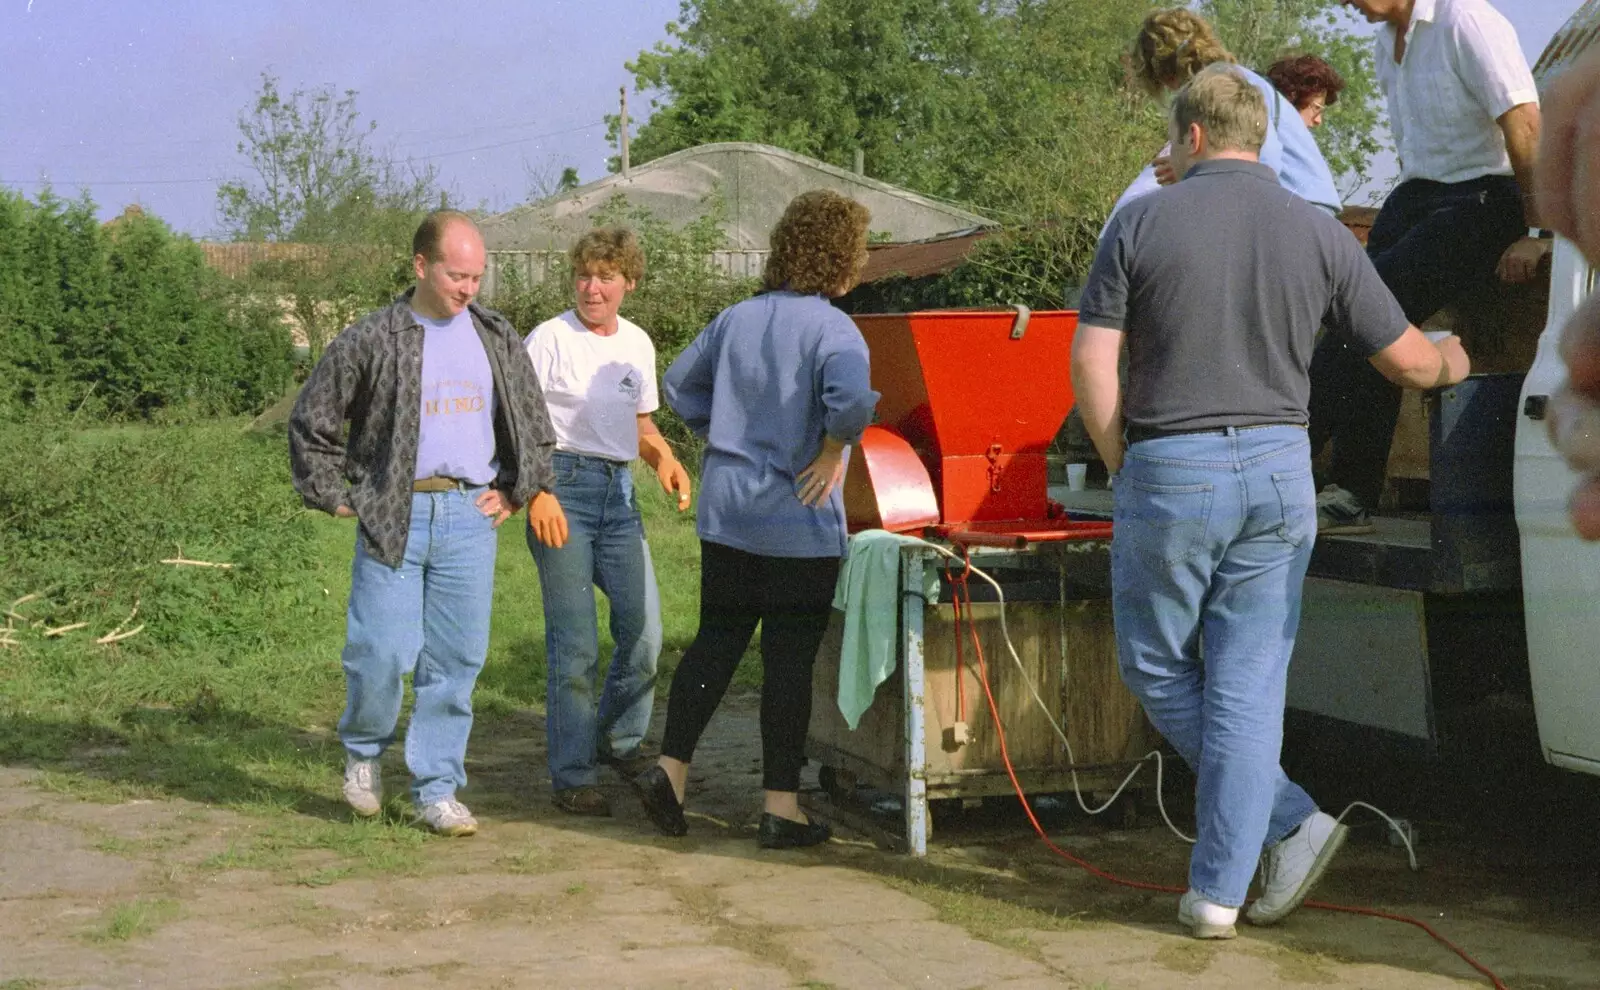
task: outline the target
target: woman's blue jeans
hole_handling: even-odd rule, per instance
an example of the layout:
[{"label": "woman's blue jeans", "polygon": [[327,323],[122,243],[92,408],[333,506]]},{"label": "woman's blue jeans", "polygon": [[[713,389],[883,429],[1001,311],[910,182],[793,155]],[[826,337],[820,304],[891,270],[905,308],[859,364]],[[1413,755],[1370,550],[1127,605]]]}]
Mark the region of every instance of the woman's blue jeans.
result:
[{"label": "woman's blue jeans", "polygon": [[1279,766],[1288,667],[1300,618],[1302,587],[1316,535],[1315,492],[1306,430],[1290,425],[1160,437],[1132,444],[1116,479],[1112,563],[1114,619],[1122,676],[1160,732],[1197,774],[1197,841],[1191,857],[1190,887],[1202,897],[1223,906],[1242,906],[1263,849],[1286,837],[1317,809],[1311,798]]},{"label": "woman's blue jeans", "polygon": [[406,761],[413,777],[412,796],[420,806],[447,799],[466,783],[464,756],[473,721],[471,695],[488,649],[497,539],[496,529],[474,502],[486,489],[480,487],[437,493],[413,493],[408,539],[401,565],[392,568],[368,555],[358,536],[347,616],[347,640],[341,657],[347,681],[347,705],[337,730],[347,752],[360,759],[376,759],[394,739],[403,699],[403,674],[412,673],[415,702],[405,741]]},{"label": "woman's blue jeans", "polygon": [[[653,706],[662,632],[658,590],[628,464],[558,451],[553,457],[557,496],[568,523],[569,539],[560,549],[543,546],[529,529],[526,539],[538,568],[544,611],[547,670],[547,734],[549,767],[554,791],[595,785],[597,754],[625,757],[637,750],[648,728]],[[605,592],[610,605],[610,631],[615,646],[597,705],[595,696],[599,656],[599,635],[595,589]]]}]

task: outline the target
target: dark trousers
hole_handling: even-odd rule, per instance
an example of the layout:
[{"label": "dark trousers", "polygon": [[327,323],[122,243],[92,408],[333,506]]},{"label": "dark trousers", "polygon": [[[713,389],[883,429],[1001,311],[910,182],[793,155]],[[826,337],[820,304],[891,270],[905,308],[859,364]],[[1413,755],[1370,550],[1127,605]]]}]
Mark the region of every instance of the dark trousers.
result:
[{"label": "dark trousers", "polygon": [[[1385,201],[1369,237],[1367,252],[1382,279],[1398,300],[1408,319],[1417,326],[1473,287],[1489,283],[1504,251],[1526,232],[1520,189],[1511,177],[1489,176],[1461,183],[1449,184],[1414,179],[1399,186]],[[1335,334],[1325,332],[1314,353],[1311,368],[1310,437],[1314,454],[1331,440],[1334,446],[1329,481],[1351,491],[1369,510],[1378,504],[1400,405],[1400,389],[1385,379],[1360,351]]]},{"label": "dark trousers", "polygon": [[752,554],[712,542],[702,541],[700,626],[696,638],[683,657],[672,679],[661,753],[687,763],[728,686],[759,622],[764,676],[760,712],[763,759],[763,788],[775,791],[798,791],[811,708],[813,663],[828,624],[841,558],[780,558]]}]

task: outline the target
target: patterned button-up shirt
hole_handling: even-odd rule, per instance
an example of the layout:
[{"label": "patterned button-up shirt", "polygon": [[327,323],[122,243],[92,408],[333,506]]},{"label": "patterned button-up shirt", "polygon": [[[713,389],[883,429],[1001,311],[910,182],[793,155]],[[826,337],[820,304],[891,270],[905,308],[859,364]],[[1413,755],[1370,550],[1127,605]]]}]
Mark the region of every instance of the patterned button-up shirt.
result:
[{"label": "patterned button-up shirt", "polygon": [[[344,505],[355,511],[368,553],[390,566],[399,566],[406,547],[420,426],[423,328],[414,320],[410,290],[386,308],[372,312],[341,332],[329,345],[298,395],[288,426],[293,484],[308,506],[332,513]],[[468,307],[490,363],[497,400],[494,427],[499,473],[491,485],[519,506],[554,485],[550,459],[555,440],[538,380],[516,330],[499,314],[474,304]]]}]

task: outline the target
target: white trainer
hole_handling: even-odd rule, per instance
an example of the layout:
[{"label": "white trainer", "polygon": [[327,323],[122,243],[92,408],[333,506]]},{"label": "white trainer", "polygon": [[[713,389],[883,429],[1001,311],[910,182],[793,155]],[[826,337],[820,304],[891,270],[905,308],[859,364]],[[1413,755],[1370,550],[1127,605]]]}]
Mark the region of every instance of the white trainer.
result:
[{"label": "white trainer", "polygon": [[419,809],[418,814],[421,821],[437,834],[452,837],[463,837],[475,834],[478,829],[478,823],[466,806],[452,798],[439,801]]},{"label": "white trainer", "polygon": [[1236,937],[1237,908],[1225,907],[1205,899],[1191,889],[1185,892],[1180,900],[1178,912],[1179,923],[1189,929],[1192,936],[1198,939],[1231,939]]},{"label": "white trainer", "polygon": [[342,792],[346,801],[358,816],[369,818],[377,815],[382,811],[383,795],[380,761],[361,759],[348,755]]},{"label": "white trainer", "polygon": [[1247,919],[1255,925],[1273,925],[1283,920],[1302,904],[1346,839],[1348,828],[1326,813],[1317,810],[1298,829],[1266,851],[1262,857],[1263,895],[1248,908]]}]

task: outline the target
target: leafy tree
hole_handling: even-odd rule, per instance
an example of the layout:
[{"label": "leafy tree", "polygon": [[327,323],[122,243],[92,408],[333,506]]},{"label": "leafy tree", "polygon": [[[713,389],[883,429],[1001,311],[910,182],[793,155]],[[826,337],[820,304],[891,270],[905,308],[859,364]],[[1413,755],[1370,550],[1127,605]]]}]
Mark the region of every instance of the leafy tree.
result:
[{"label": "leafy tree", "polygon": [[363,312],[385,303],[410,282],[410,241],[417,224],[429,209],[446,204],[447,197],[437,188],[435,169],[413,170],[377,152],[370,143],[377,122],[362,122],[354,90],[296,89],[284,96],[276,78],[266,73],[253,104],[239,117],[240,149],[256,176],[223,184],[218,191],[218,210],[228,234],[242,240],[292,241],[326,248],[260,263],[251,273],[255,300],[277,299],[303,335],[314,360],[333,336]]},{"label": "leafy tree", "polygon": [[369,142],[377,126],[375,121],[362,122],[353,89],[338,94],[330,87],[294,90],[285,97],[275,76],[265,73],[253,105],[237,119],[241,137],[237,147],[256,176],[224,183],[218,190],[218,210],[225,231],[235,239],[329,243],[376,243],[414,224],[418,215],[440,202],[435,169],[409,170],[375,151]]},{"label": "leafy tree", "polygon": [[[1159,4],[1150,0],[682,0],[679,20],[668,27],[670,38],[628,64],[638,87],[651,95],[652,114],[630,144],[631,159],[637,163],[710,141],[756,141],[776,145],[847,167],[861,148],[871,175],[918,191],[986,206],[1013,203],[1019,174],[1037,151],[1071,139],[1079,159],[1097,160],[1105,143],[1119,152],[1134,131],[1145,133],[1146,155],[1161,144],[1161,117],[1136,102],[1114,98],[1122,82],[1122,59],[1142,17]],[[1338,28],[1338,0],[1199,0],[1244,63],[1261,69],[1289,47],[1322,52],[1352,83],[1323,136],[1337,170],[1359,176],[1377,146],[1371,132],[1378,115],[1370,63],[1361,44]],[[1108,185],[1094,182],[1096,202],[1103,211],[1115,197]],[[1034,171],[1050,185],[1059,185],[1034,158]],[[1099,160],[1098,175],[1124,162]]]},{"label": "leafy tree", "polygon": [[776,145],[847,168],[860,148],[870,175],[935,195],[965,195],[976,164],[953,152],[953,136],[982,137],[990,112],[982,68],[998,40],[993,19],[979,0],[683,0],[679,21],[667,27],[671,38],[628,65],[640,89],[661,94],[650,101],[654,112],[629,147],[634,164],[710,141],[754,141]]}]

